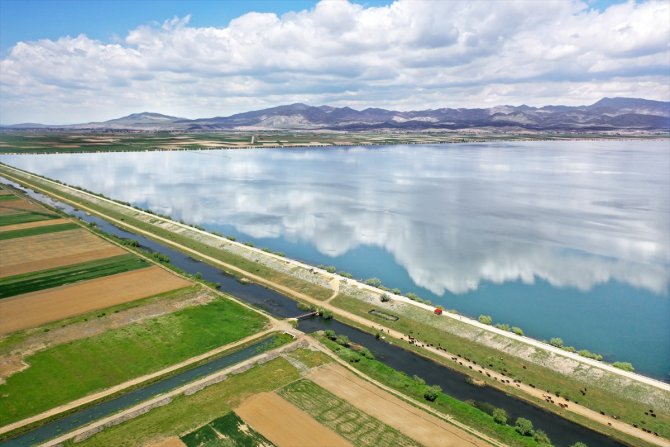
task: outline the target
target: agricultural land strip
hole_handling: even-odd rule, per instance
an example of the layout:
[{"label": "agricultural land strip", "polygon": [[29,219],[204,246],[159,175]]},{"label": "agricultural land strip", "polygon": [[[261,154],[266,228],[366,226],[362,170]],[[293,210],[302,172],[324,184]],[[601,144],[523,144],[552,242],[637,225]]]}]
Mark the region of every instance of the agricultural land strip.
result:
[{"label": "agricultural land strip", "polygon": [[[306,413],[274,393],[267,392],[254,395],[247,399],[235,411],[245,422],[278,447],[312,447],[316,439],[321,445],[336,447],[354,446],[330,429],[323,426]],[[182,439],[190,447],[192,446],[183,437]]]},{"label": "agricultural land strip", "polygon": [[46,290],[35,292],[0,300],[0,334],[6,334],[19,330],[39,326],[46,323],[77,315],[82,313],[132,301],[190,285],[189,282],[157,266],[127,272]]},{"label": "agricultural land strip", "polygon": [[76,223],[66,223],[64,224],[60,224],[48,226],[36,227],[16,230],[3,232],[0,232],[0,241],[9,239],[20,238],[42,234],[45,234],[70,230],[80,228]]},{"label": "agricultural land strip", "polygon": [[[10,276],[91,261],[102,258],[121,255],[127,252],[121,248],[109,243],[101,238],[78,226],[74,226],[71,231],[53,232],[4,240],[0,240],[0,251],[3,255],[0,259],[0,277]],[[71,223],[67,225],[75,225]]]},{"label": "agricultural land strip", "polygon": [[46,289],[57,287],[71,283],[93,279],[148,267],[150,265],[147,261],[132,254],[125,254],[117,256],[99,259],[67,266],[16,275],[0,279],[0,299]]},{"label": "agricultural land strip", "polygon": [[25,223],[32,222],[42,221],[50,219],[57,219],[59,216],[44,213],[32,212],[19,212],[17,213],[0,215],[0,227]]},{"label": "agricultural land strip", "polygon": [[333,364],[328,364],[310,371],[306,377],[325,389],[345,400],[362,411],[397,429],[406,435],[427,447],[445,447],[488,446],[489,444],[450,424],[417,408],[390,394],[385,392],[341,367]]},{"label": "agricultural land strip", "polygon": [[227,299],[218,298],[208,304],[192,307],[110,331],[91,337],[51,347],[25,359],[29,367],[8,377],[5,383],[0,386],[0,426],[4,426],[68,403],[93,393],[113,387],[135,378],[161,370],[249,336],[257,337],[259,332],[268,324],[266,318]]},{"label": "agricultural land strip", "polygon": [[163,447],[169,447],[168,441],[174,443],[174,446],[183,447],[226,447],[233,446],[256,447],[274,447],[270,441],[244,422],[238,415],[233,412],[229,412],[224,416],[216,419],[201,427],[197,430],[179,438],[172,438],[167,440],[160,444]]},{"label": "agricultural land strip", "polygon": [[23,223],[15,224],[0,226],[0,232],[7,231],[37,227],[66,223],[70,220],[63,218],[55,218],[57,219],[43,220]]}]

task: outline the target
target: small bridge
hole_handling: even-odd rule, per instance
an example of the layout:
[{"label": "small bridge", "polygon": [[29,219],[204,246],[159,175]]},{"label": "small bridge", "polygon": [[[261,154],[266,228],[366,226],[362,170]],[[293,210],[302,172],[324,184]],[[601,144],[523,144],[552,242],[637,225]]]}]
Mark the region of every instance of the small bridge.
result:
[{"label": "small bridge", "polygon": [[299,316],[295,317],[296,320],[299,320],[307,318],[318,315],[318,311],[312,311]]}]

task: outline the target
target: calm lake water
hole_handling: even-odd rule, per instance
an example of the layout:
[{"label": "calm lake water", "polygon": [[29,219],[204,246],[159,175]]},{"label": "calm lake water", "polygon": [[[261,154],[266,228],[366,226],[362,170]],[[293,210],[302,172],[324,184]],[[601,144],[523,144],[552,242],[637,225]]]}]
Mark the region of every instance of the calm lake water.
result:
[{"label": "calm lake water", "polygon": [[0,161],[106,195],[275,250],[311,263],[333,265],[360,278],[379,277],[385,285],[413,293],[471,316],[488,313],[497,322],[518,326],[535,338],[561,337],[566,344],[600,353],[610,360],[631,361],[640,372],[669,381],[670,374],[670,143],[641,141],[613,142],[586,141],[393,146],[364,148],[305,149],[0,156]]}]

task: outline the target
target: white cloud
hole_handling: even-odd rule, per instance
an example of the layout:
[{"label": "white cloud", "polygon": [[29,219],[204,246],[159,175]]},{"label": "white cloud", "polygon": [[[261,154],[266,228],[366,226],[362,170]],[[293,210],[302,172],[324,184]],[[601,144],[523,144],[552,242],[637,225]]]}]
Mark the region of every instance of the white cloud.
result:
[{"label": "white cloud", "polygon": [[296,101],[361,107],[374,106],[402,109],[454,106],[485,106],[502,103],[543,105],[547,103],[580,104],[592,102],[603,96],[640,96],[655,99],[670,98],[670,3],[665,1],[627,2],[598,12],[577,1],[520,1],[488,2],[399,0],[388,6],[368,8],[342,0],[324,0],[312,9],[278,16],[271,13],[248,13],[221,27],[190,27],[190,17],[177,17],[164,23],[140,26],[111,44],[81,36],[17,43],[0,63],[0,120],[5,123],[22,121],[77,122],[110,118],[126,113],[149,110],[191,117],[220,115]]}]

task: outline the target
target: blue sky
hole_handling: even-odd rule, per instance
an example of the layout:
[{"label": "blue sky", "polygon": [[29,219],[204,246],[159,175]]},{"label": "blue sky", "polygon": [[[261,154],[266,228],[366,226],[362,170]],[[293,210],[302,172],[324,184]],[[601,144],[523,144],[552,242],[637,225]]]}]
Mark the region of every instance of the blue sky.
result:
[{"label": "blue sky", "polygon": [[106,118],[146,110],[191,117],[221,115],[292,102],[403,109],[506,104],[585,104],[605,96],[637,96],[668,100],[670,23],[670,1],[647,0],[623,2],[618,0],[479,0],[397,0],[251,1],[0,0],[0,123],[34,121],[63,123]]}]

